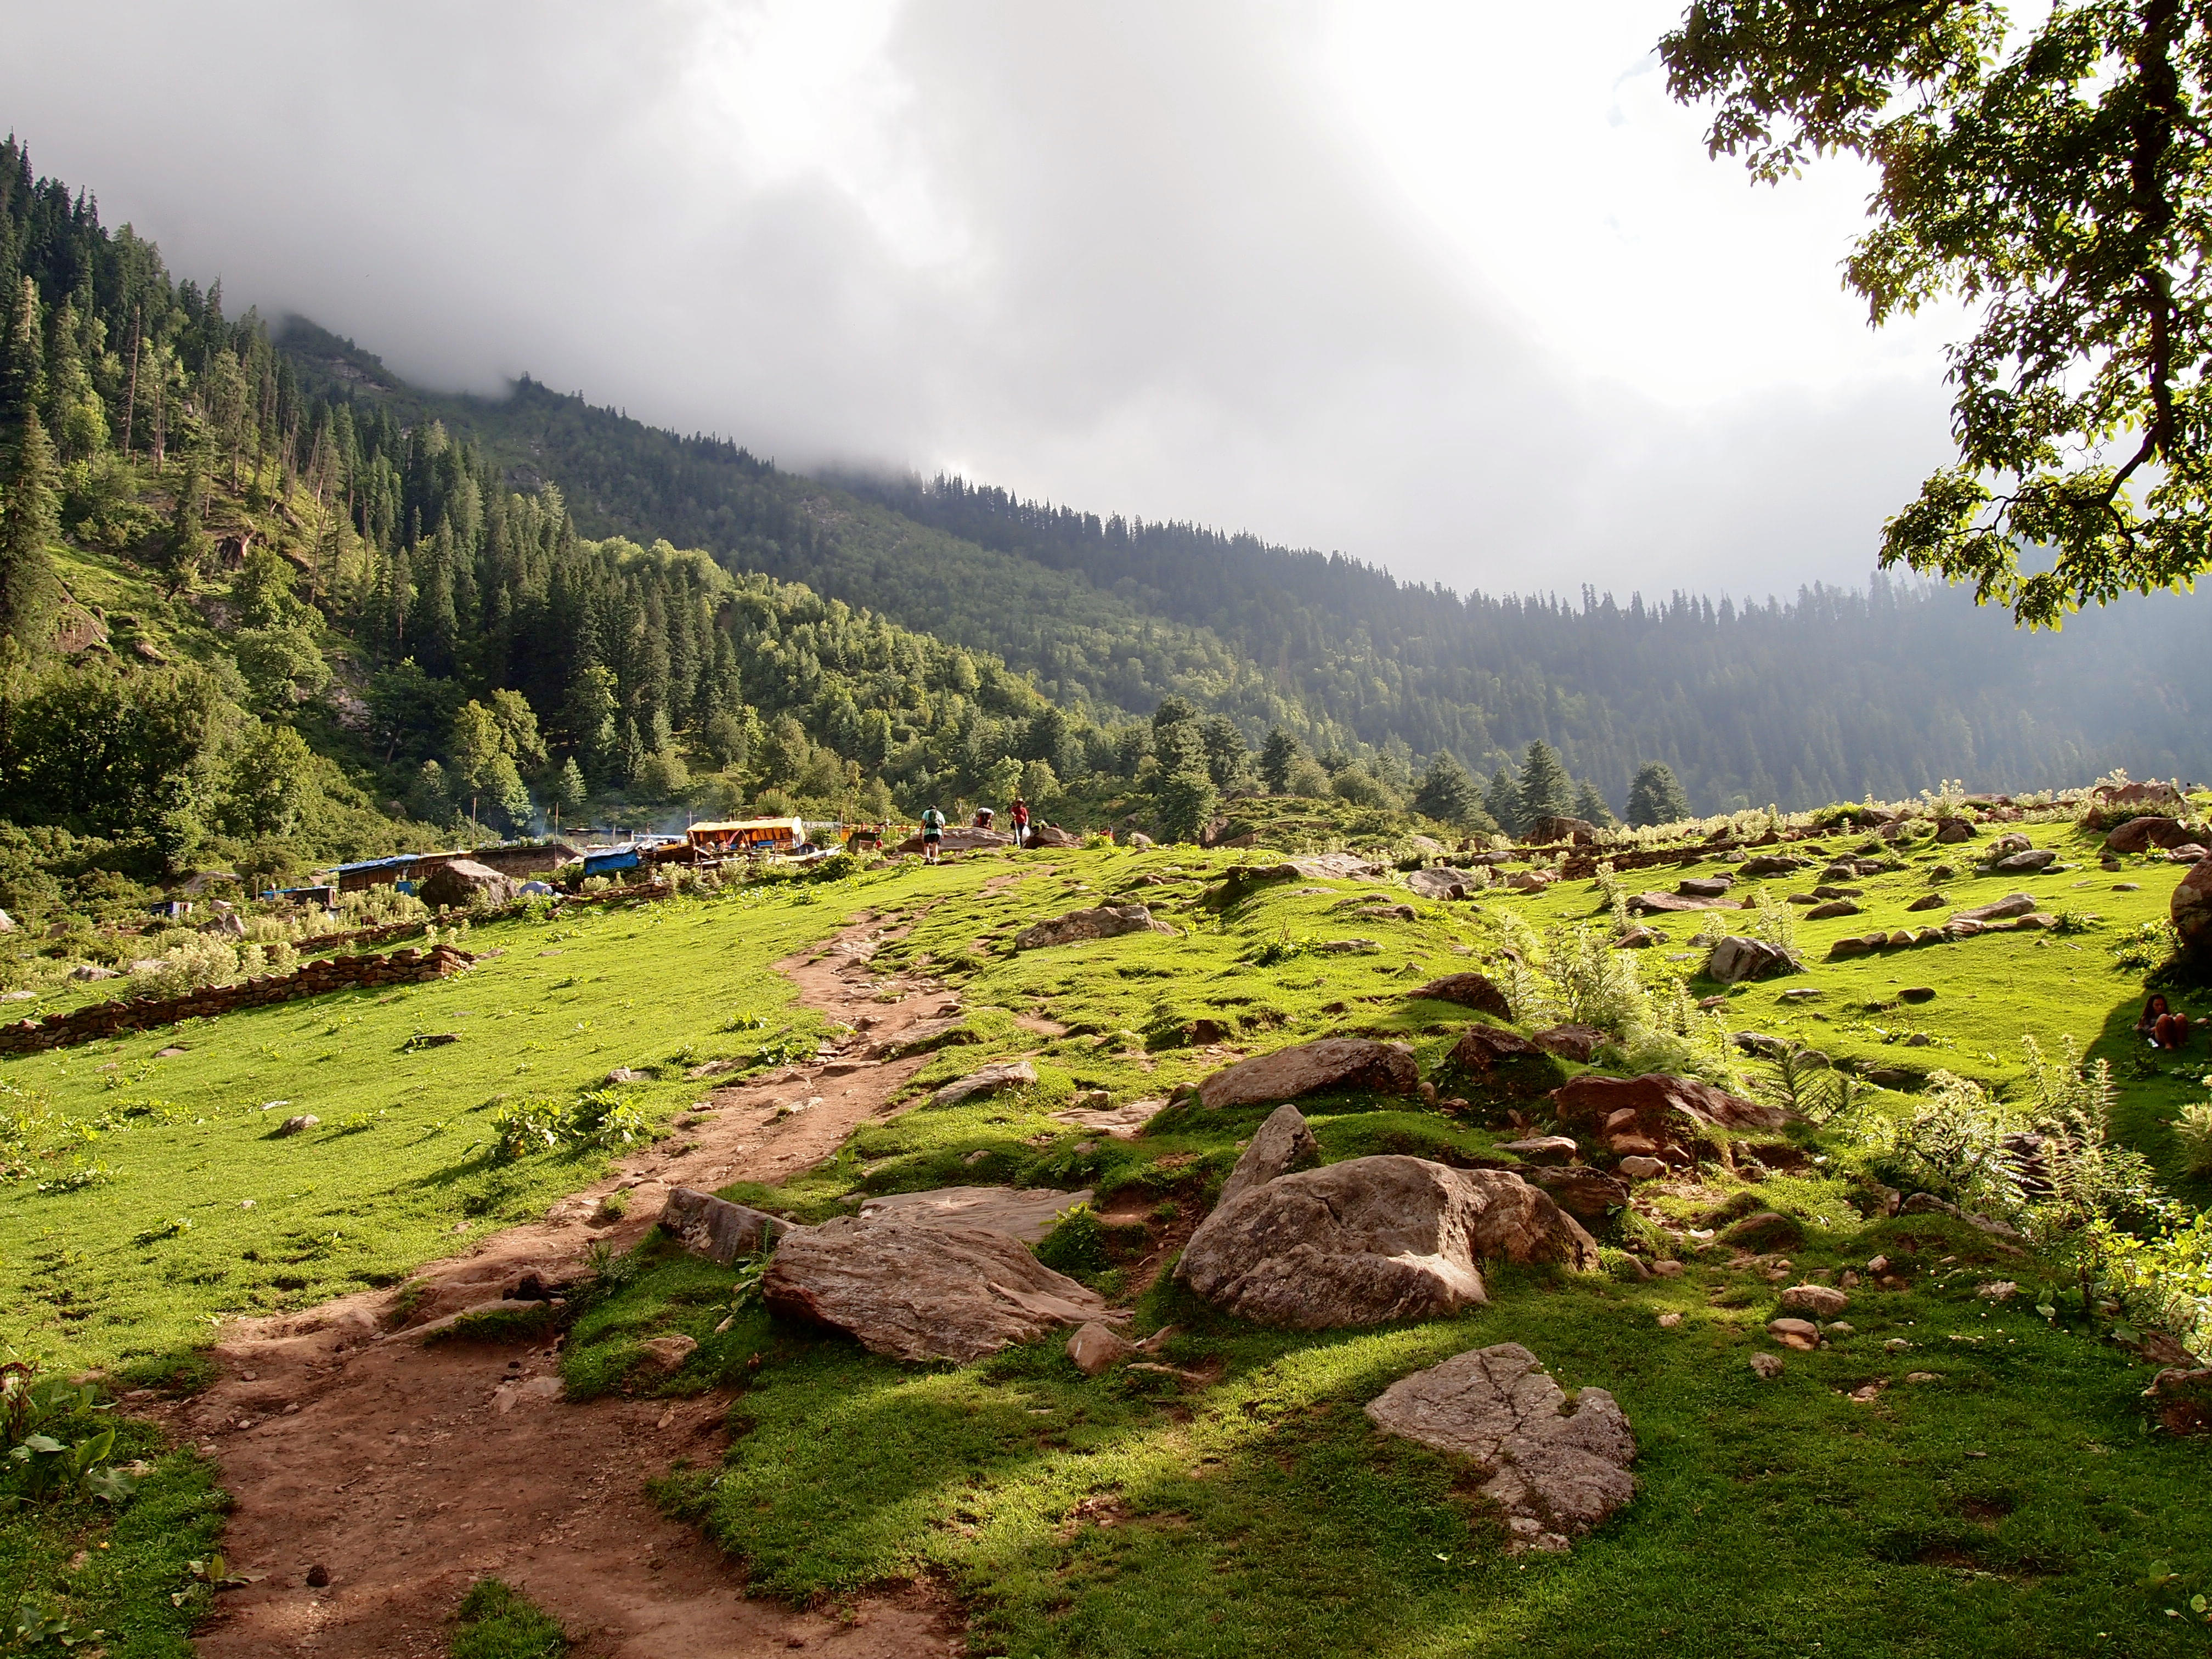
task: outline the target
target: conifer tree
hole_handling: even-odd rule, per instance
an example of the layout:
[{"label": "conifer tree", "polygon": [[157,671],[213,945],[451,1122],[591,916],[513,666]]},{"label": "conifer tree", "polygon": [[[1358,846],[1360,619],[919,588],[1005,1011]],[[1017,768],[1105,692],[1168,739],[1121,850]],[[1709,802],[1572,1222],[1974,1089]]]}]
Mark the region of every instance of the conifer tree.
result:
[{"label": "conifer tree", "polygon": [[14,642],[19,657],[27,659],[42,650],[59,588],[48,546],[58,532],[58,504],[52,482],[53,454],[35,410],[26,410],[3,496],[0,496],[0,634]]},{"label": "conifer tree", "polygon": [[1627,801],[1627,822],[1633,826],[1643,827],[1680,822],[1692,815],[1685,793],[1668,765],[1655,761],[1640,769],[1633,780]]},{"label": "conifer tree", "polygon": [[1518,835],[1522,828],[1518,781],[1510,763],[1500,764],[1489,781],[1484,793],[1484,803],[1486,809],[1504,833]]},{"label": "conifer tree", "polygon": [[1271,793],[1285,793],[1291,769],[1304,751],[1297,741],[1278,726],[1269,731],[1260,750],[1257,767],[1261,781]]},{"label": "conifer tree", "polygon": [[1572,815],[1601,829],[1614,826],[1618,822],[1603,796],[1594,782],[1585,781],[1577,787]]},{"label": "conifer tree", "polygon": [[1456,758],[1446,750],[1434,756],[1420,777],[1411,801],[1414,811],[1443,823],[1460,825],[1480,809],[1480,798],[1474,781]]},{"label": "conifer tree", "polygon": [[15,427],[38,410],[43,400],[45,383],[40,301],[35,283],[27,275],[9,295],[3,339],[0,339],[0,432]]},{"label": "conifer tree", "polygon": [[1518,814],[1521,829],[1525,833],[1544,817],[1571,816],[1575,802],[1573,784],[1556,750],[1540,738],[1530,744],[1524,757],[1518,793]]}]

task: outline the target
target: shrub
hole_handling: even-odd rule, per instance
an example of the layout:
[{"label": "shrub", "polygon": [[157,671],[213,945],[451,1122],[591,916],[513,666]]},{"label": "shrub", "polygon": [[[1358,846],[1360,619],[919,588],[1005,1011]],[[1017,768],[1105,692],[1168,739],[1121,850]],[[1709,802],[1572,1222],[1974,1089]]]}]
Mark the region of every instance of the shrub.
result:
[{"label": "shrub", "polygon": [[2200,1176],[2212,1175],[2212,1101],[2185,1105],[2174,1127],[2175,1138],[2182,1148],[2189,1173]]}]

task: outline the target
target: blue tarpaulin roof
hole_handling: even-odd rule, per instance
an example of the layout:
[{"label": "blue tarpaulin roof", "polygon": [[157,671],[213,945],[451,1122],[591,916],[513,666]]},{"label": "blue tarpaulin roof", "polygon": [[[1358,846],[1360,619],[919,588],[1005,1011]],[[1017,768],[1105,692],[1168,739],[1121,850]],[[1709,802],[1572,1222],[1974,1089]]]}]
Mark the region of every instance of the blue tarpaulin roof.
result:
[{"label": "blue tarpaulin roof", "polygon": [[635,868],[639,863],[639,852],[635,847],[611,851],[586,854],[583,866],[586,875],[600,873],[610,871]]}]

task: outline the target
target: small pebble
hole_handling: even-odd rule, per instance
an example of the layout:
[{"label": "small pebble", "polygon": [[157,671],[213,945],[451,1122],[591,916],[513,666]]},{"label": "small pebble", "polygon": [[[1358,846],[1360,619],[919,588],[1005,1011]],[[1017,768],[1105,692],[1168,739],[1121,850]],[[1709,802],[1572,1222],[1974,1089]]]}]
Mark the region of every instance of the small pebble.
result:
[{"label": "small pebble", "polygon": [[1680,1326],[1682,1322],[1682,1314],[1670,1311],[1658,1316],[1657,1323],[1661,1328],[1672,1329]]}]

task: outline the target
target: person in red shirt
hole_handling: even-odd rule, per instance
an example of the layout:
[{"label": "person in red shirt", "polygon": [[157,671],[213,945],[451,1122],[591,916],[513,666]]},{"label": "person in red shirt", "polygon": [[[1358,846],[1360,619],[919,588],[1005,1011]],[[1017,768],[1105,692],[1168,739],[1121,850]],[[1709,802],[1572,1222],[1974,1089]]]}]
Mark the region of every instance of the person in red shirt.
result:
[{"label": "person in red shirt", "polygon": [[1028,844],[1028,828],[1030,821],[1030,810],[1024,799],[1018,796],[1012,803],[1010,814],[1016,846],[1022,848]]}]

